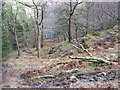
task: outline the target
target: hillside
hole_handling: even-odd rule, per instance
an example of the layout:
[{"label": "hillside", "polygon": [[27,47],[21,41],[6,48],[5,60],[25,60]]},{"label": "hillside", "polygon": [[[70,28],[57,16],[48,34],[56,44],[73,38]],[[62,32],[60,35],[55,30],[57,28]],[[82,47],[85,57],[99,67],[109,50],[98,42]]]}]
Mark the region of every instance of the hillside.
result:
[{"label": "hillside", "polygon": [[[46,46],[42,48],[42,54],[40,58],[37,58],[37,56],[33,56],[29,53],[25,52],[25,48],[23,49],[22,56],[18,58],[15,58],[15,53],[17,52],[13,52],[9,54],[10,59],[2,63],[3,69],[4,78],[3,82],[2,87],[21,87],[26,88],[24,87],[37,88],[41,87],[46,88],[44,87],[57,88],[63,87],[70,88],[102,88],[116,88],[118,87],[117,80],[118,60],[119,60],[118,54],[119,54],[118,48],[119,40],[118,42],[119,35],[118,37],[117,25],[112,28],[104,31],[99,32],[97,31],[87,35],[81,39],[80,40],[84,39],[85,41],[85,46],[93,56],[93,57],[105,59],[111,61],[109,62],[114,62],[114,64],[98,63],[86,61],[79,61],[75,59],[72,59],[68,56],[85,57],[89,57],[88,53],[84,52],[81,48],[81,50],[79,50],[72,46],[76,44],[75,43],[74,40],[72,44],[66,41],[55,44],[52,42],[52,38],[51,40],[46,40],[45,45]],[[34,48],[29,49],[35,54],[37,53]]]}]

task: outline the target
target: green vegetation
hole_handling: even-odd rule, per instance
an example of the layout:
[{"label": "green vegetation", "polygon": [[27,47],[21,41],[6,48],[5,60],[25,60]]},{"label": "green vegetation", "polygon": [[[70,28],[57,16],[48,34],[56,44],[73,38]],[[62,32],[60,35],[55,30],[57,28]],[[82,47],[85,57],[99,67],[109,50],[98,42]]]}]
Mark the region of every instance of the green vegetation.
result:
[{"label": "green vegetation", "polygon": [[95,36],[99,36],[100,34],[100,32],[96,31],[97,32],[93,32],[92,35]]},{"label": "green vegetation", "polygon": [[9,35],[5,30],[4,32],[4,28],[2,32],[3,32],[2,35],[3,33],[2,38],[2,52],[3,56],[11,52],[12,50],[12,45],[10,40],[9,39]]},{"label": "green vegetation", "polygon": [[67,39],[66,41],[62,41],[62,42],[56,44],[56,46],[59,45],[67,45],[71,44]]},{"label": "green vegetation", "polygon": [[96,68],[94,67],[105,66],[108,64],[102,63],[93,63],[92,62],[91,67]]},{"label": "green vegetation", "polygon": [[115,23],[111,23],[113,24],[108,24],[105,26],[105,30],[107,30],[113,28],[115,25]]}]

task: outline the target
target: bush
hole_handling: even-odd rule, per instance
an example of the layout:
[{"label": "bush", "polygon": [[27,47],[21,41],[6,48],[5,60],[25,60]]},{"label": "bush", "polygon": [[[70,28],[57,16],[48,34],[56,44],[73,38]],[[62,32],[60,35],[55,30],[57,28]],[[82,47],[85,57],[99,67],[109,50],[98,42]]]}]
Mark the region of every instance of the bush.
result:
[{"label": "bush", "polygon": [[9,53],[10,53],[12,49],[12,45],[10,39],[9,41],[8,33],[4,31],[3,30],[2,37],[2,56],[4,57]]},{"label": "bush", "polygon": [[112,28],[116,25],[114,24],[109,24],[107,25],[106,25],[105,29],[107,30]]}]

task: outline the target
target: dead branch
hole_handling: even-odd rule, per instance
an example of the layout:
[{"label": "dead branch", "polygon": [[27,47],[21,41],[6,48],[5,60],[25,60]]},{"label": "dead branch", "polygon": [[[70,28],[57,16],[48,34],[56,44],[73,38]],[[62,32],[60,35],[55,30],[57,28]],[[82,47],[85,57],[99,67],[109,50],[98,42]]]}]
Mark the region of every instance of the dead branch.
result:
[{"label": "dead branch", "polygon": [[78,49],[81,50],[82,47],[82,50],[86,52],[86,54],[87,52],[89,56],[92,57],[94,56],[86,49],[85,49],[83,45],[79,43],[75,40],[74,40],[76,44],[80,46],[81,48],[78,47],[74,45],[73,46]]},{"label": "dead branch", "polygon": [[110,62],[110,61],[99,58],[87,57],[80,57],[70,56],[71,59],[81,59],[78,61],[84,61],[97,62],[109,64],[112,64],[112,62]]}]

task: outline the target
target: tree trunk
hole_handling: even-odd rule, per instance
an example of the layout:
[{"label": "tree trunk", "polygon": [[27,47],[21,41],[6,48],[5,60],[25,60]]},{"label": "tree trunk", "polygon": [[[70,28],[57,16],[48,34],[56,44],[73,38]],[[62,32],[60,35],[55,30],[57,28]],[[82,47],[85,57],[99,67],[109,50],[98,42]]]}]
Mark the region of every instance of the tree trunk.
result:
[{"label": "tree trunk", "polygon": [[70,14],[69,20],[69,24],[68,35],[68,41],[71,42],[71,16]]},{"label": "tree trunk", "polygon": [[14,22],[13,31],[15,35],[15,40],[17,45],[18,55],[19,57],[20,55],[20,49],[18,39],[17,35],[16,26],[17,15],[18,13],[17,14],[18,8],[17,6],[16,14],[14,20]]},{"label": "tree trunk", "polygon": [[40,52],[41,46],[40,42],[41,40],[39,39],[41,38],[40,35],[39,25],[38,27],[38,59],[40,56]]},{"label": "tree trunk", "polygon": [[66,37],[64,33],[63,35],[64,39],[64,41],[66,41]]},{"label": "tree trunk", "polygon": [[86,15],[86,30],[85,34],[86,36],[89,31],[89,16],[90,4],[88,3],[86,3],[86,10],[87,8]]},{"label": "tree trunk", "polygon": [[[86,34],[85,32],[86,36],[88,32],[88,24],[89,26],[88,21],[88,11],[87,12],[86,23]],[[88,10],[90,9],[86,9]]]},{"label": "tree trunk", "polygon": [[59,33],[57,37],[58,39],[58,44],[60,42]]},{"label": "tree trunk", "polygon": [[41,31],[40,30],[38,20],[39,22],[39,16],[38,12],[39,14],[38,9],[36,6],[37,20],[36,18],[37,31],[38,31],[37,34],[37,39],[38,43],[37,41],[38,45],[38,55],[37,55],[39,59],[40,55],[41,44],[40,40],[41,42]]},{"label": "tree trunk", "polygon": [[70,10],[69,21],[68,34],[68,40],[71,44],[71,38],[72,40],[71,33],[71,23],[72,11],[72,1],[70,0]]},{"label": "tree trunk", "polygon": [[37,51],[37,34],[36,29],[35,27],[34,33],[34,37],[33,48],[36,48]]},{"label": "tree trunk", "polygon": [[43,13],[44,11],[43,10],[44,6],[42,6],[42,13],[41,20],[42,18],[42,23],[41,36],[41,49],[43,46],[44,32],[43,30],[44,28],[44,27],[43,23],[44,25],[43,20]]},{"label": "tree trunk", "polygon": [[75,35],[76,41],[78,40],[78,36],[77,32],[78,34],[78,29],[76,27],[75,31]]},{"label": "tree trunk", "polygon": [[43,48],[43,44],[44,36],[43,29],[42,27],[41,34],[41,48]]},{"label": "tree trunk", "polygon": [[78,57],[70,56],[70,58],[75,59],[80,59],[80,61],[84,61],[97,62],[109,64],[112,64],[112,62],[110,62],[110,61],[99,58],[87,57]]},{"label": "tree trunk", "polygon": [[16,30],[14,26],[14,28],[15,38],[17,46],[18,54],[19,57],[20,55],[20,49],[18,40]]},{"label": "tree trunk", "polygon": [[[38,43],[37,38],[37,32],[36,28],[38,27],[35,27],[34,33],[34,37],[33,48],[37,48],[35,49],[38,50],[37,47],[38,49],[37,41]],[[36,22],[35,12],[35,8],[34,10],[34,16]]]},{"label": "tree trunk", "polygon": [[94,15],[95,17],[94,12],[94,7],[93,9],[93,31],[95,28],[95,20]]}]

